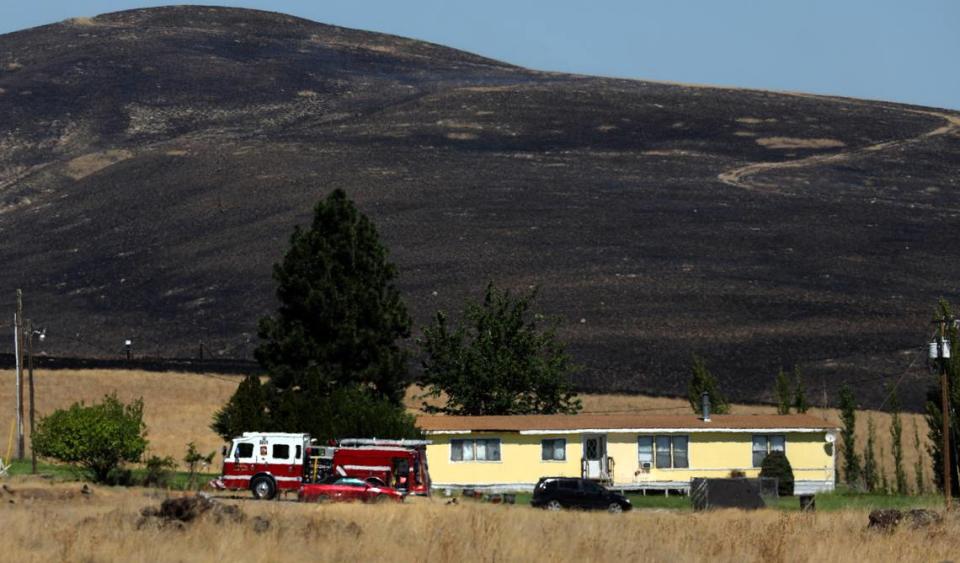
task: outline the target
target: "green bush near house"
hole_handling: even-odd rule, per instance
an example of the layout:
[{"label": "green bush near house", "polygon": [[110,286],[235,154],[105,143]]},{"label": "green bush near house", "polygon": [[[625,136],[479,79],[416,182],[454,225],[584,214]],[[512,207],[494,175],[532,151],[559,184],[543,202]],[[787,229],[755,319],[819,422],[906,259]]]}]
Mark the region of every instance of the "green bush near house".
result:
[{"label": "green bush near house", "polygon": [[761,478],[774,478],[778,479],[778,492],[779,496],[792,496],[794,492],[794,477],[791,464],[783,452],[775,451],[768,454],[762,461],[760,475]]}]

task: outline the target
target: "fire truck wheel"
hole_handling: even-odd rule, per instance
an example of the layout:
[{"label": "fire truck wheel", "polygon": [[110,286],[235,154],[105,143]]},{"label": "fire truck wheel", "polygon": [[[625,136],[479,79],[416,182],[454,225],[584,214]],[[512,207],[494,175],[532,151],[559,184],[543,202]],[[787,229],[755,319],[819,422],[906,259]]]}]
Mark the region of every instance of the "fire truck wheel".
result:
[{"label": "fire truck wheel", "polygon": [[264,476],[260,476],[253,479],[251,483],[251,490],[254,497],[259,500],[269,500],[275,497],[276,491],[276,486],[271,478]]}]

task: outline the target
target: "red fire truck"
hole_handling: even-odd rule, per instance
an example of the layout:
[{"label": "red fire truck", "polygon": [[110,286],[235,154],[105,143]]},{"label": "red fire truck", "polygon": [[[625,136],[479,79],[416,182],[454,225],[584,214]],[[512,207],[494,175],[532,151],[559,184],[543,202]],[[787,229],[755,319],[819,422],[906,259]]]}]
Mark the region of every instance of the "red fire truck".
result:
[{"label": "red fire truck", "polygon": [[430,442],[422,440],[343,439],[319,446],[308,434],[248,432],[232,440],[230,446],[224,446],[222,476],[210,482],[215,488],[234,490],[249,489],[256,499],[269,499],[284,491],[296,491],[304,483],[313,483],[339,477],[355,477],[375,484],[391,486],[407,494],[430,495],[430,483],[426,455],[426,445]]}]

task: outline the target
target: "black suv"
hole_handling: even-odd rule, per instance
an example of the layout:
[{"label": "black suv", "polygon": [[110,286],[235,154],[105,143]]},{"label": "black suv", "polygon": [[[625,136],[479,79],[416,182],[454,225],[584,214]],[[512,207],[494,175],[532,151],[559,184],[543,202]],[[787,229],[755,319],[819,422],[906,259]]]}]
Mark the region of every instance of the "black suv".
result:
[{"label": "black suv", "polygon": [[544,477],[539,480],[534,490],[531,506],[540,507],[550,510],[559,510],[563,508],[602,509],[611,512],[618,513],[632,508],[630,501],[624,495],[608,490],[598,483],[586,479],[563,477]]}]

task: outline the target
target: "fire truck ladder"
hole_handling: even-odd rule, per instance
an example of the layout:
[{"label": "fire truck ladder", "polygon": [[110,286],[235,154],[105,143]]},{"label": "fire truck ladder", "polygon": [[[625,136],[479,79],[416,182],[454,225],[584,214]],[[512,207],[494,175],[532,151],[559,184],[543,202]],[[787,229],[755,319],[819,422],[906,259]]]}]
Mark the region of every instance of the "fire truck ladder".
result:
[{"label": "fire truck ladder", "polygon": [[403,439],[399,440],[391,439],[381,439],[347,438],[339,440],[339,445],[345,447],[369,446],[406,447],[410,447],[425,446],[433,443],[428,440],[421,440]]}]

